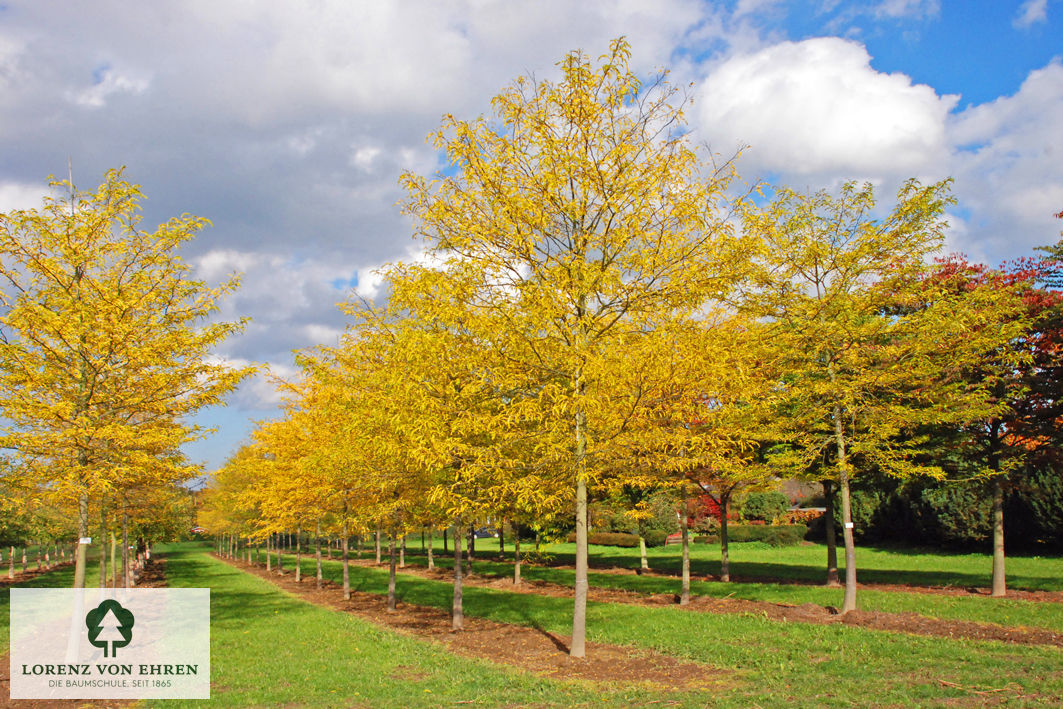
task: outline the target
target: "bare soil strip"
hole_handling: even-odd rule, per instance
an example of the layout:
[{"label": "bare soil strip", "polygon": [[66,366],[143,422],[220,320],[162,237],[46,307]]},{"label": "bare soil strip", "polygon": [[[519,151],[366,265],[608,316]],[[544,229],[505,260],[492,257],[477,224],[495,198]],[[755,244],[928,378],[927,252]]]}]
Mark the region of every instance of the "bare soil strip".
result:
[{"label": "bare soil strip", "polygon": [[[69,709],[73,708],[88,709],[122,708],[135,706],[137,702],[133,700],[97,700],[71,699],[57,700],[31,699],[11,700],[10,695],[10,660],[8,651],[0,654],[0,707],[9,707],[23,709]],[[165,568],[165,558],[157,557],[146,566],[137,585],[138,588],[159,587],[166,587]],[[31,577],[29,573],[24,577],[15,579],[14,584]]]},{"label": "bare soil strip", "polygon": [[349,601],[343,600],[342,587],[327,581],[319,591],[314,579],[305,577],[297,584],[292,573],[281,575],[241,561],[221,559],[232,566],[260,577],[289,592],[318,605],[354,614],[378,625],[440,643],[447,650],[461,655],[514,666],[533,673],[558,679],[616,683],[650,683],[661,688],[679,690],[719,686],[730,679],[730,673],[703,664],[688,662],[648,650],[587,642],[587,658],[574,660],[568,656],[569,637],[526,626],[500,623],[480,618],[465,616],[463,632],[452,632],[449,611],[399,602],[395,612],[387,612],[385,596],[355,591]]},{"label": "bare soil strip", "polygon": [[[692,596],[689,604],[681,607],[687,610],[705,612],[756,615],[783,622],[799,622],[821,624],[837,623],[877,630],[956,639],[991,640],[1019,644],[1063,646],[1063,634],[1050,630],[1018,626],[1014,627],[971,621],[932,618],[914,613],[892,613],[877,611],[853,611],[841,616],[835,608],[808,603],[799,606],[733,598],[719,598],[708,596]],[[517,587],[510,579],[475,575],[465,579],[465,585],[522,593],[531,593],[556,597],[573,598],[574,590],[570,587],[538,580],[525,580]],[[589,599],[594,601],[651,606],[678,605],[677,594],[644,594],[632,591],[590,587]],[[428,570],[419,566],[407,566],[401,572],[435,580],[449,580],[453,575],[449,569]],[[351,561],[360,565],[375,566],[371,560]],[[897,585],[897,590],[906,590],[912,587]]]}]

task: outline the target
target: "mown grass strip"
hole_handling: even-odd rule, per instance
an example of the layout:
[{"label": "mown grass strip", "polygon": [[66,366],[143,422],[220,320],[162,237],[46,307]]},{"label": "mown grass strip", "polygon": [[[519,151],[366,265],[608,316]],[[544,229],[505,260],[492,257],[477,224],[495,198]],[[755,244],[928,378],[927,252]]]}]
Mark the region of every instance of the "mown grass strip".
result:
[{"label": "mown grass strip", "polygon": [[[1019,600],[997,599],[981,595],[951,595],[863,589],[859,592],[858,602],[860,609],[896,613],[914,613],[937,619],[962,620],[1011,626],[1037,627],[1063,632],[1063,603],[1041,603]],[[798,605],[811,602],[817,605],[841,607],[843,589],[809,585],[758,583],[726,583],[692,580],[691,594]],[[648,575],[639,576],[590,571],[588,576],[591,587],[630,591],[646,594],[674,594],[679,592],[680,578]],[[570,569],[523,565],[522,578],[545,581],[569,587],[574,587],[574,571]],[[512,574],[512,564],[485,560],[474,562],[477,573],[506,578]],[[422,566],[426,563],[422,556],[408,556],[407,563]],[[453,568],[451,559],[441,559],[436,561],[440,567]]]},{"label": "mown grass strip", "polygon": [[[933,638],[868,630],[850,626],[775,622],[756,615],[721,615],[689,612],[675,607],[651,607],[591,602],[588,612],[588,638],[595,641],[644,647],[671,655],[734,670],[749,680],[716,702],[721,706],[778,705],[782,703],[799,706],[845,706],[872,701],[886,705],[916,705],[974,696],[970,692],[1004,688],[1001,697],[1019,702],[1063,701],[1063,652],[1059,648]],[[465,613],[503,622],[518,623],[561,634],[570,633],[571,600],[470,587],[465,590]],[[402,602],[446,608],[450,605],[450,584],[404,575],[398,586]],[[356,591],[386,594],[386,570],[352,566],[352,585]],[[328,579],[339,582],[339,562],[326,564]],[[304,560],[303,572],[312,575],[312,560]]]},{"label": "mown grass strip", "polygon": [[[203,549],[183,546],[167,549],[167,574],[170,587],[211,587],[212,697],[210,701],[160,702],[159,706],[253,706],[290,705],[303,706],[430,707],[463,705],[488,706],[630,706],[652,701],[673,701],[671,694],[643,686],[599,687],[544,679],[507,668],[452,655],[434,644],[381,629],[356,617],[306,603],[261,580],[207,556]],[[679,705],[694,707],[712,703],[716,696],[702,691],[684,694]]]}]

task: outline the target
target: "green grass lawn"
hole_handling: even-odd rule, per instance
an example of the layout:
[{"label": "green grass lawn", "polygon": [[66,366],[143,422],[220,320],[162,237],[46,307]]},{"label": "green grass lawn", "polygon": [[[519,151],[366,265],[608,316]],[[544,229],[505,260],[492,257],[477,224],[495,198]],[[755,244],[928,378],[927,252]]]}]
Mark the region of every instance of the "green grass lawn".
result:
[{"label": "green grass lawn", "polygon": [[[997,694],[1019,705],[1063,702],[1063,652],[1059,648],[922,637],[843,626],[776,622],[754,614],[722,615],[689,612],[675,607],[651,607],[591,602],[588,611],[588,636],[590,640],[647,648],[734,671],[735,684],[712,702],[720,706],[780,706],[844,706],[874,702],[884,706],[932,706],[957,698],[978,698],[974,691],[1005,689]],[[465,613],[566,634],[570,632],[571,600],[513,593],[488,589],[466,588]],[[399,595],[402,602],[448,608],[451,590],[449,583],[404,576],[399,581]],[[386,593],[386,569],[352,567],[352,584],[357,591]],[[339,562],[327,564],[327,576],[339,580]],[[304,559],[303,573],[312,574],[313,559]],[[496,704],[508,704],[504,697],[494,697]],[[673,695],[672,699],[688,703],[686,699]]]},{"label": "green grass lawn", "polygon": [[[981,595],[945,595],[860,589],[857,602],[861,609],[899,613],[916,613],[935,618],[1046,628],[1063,633],[1063,604],[992,598]],[[797,605],[805,603],[839,607],[842,602],[843,589],[813,585],[778,583],[721,583],[694,579],[690,585],[693,594]],[[904,578],[904,568],[921,568],[934,585],[957,585],[954,580],[963,574],[964,563],[975,567],[985,560],[978,555],[960,555],[924,550],[868,550],[860,550],[877,573],[888,578]],[[788,578],[812,578],[822,580],[823,545],[773,548],[756,542],[732,544],[732,556],[740,560],[734,565],[740,570],[771,557],[777,565],[797,571]],[[588,577],[592,587],[626,590],[647,594],[679,592],[679,577],[642,576],[597,572],[592,568]],[[1024,574],[1018,580],[1050,591],[1063,587],[1063,560],[1056,558],[1018,557],[1010,562]],[[574,569],[523,564],[522,577],[574,587]],[[638,568],[638,550],[591,546],[590,556],[604,566],[603,558],[622,568]],[[496,541],[490,546],[479,545],[481,560],[474,562],[477,573],[496,576],[511,576],[512,563],[489,560],[497,555],[498,546]],[[679,569],[679,546],[651,549],[650,564],[653,569],[668,572]],[[719,554],[717,547],[692,546],[694,571],[703,573],[707,553]],[[552,545],[544,548],[556,563],[565,563],[573,545]],[[407,551],[407,563],[423,566],[426,562],[418,546]],[[437,566],[451,567],[452,557],[436,554]],[[861,571],[860,579],[869,575]]]},{"label": "green grass lawn", "polygon": [[[207,556],[203,548],[180,546],[167,551],[167,578],[171,587],[211,587],[212,700],[159,702],[159,706],[205,705],[252,706],[434,707],[467,704],[482,706],[628,706],[649,700],[670,701],[668,693],[643,687],[597,688],[580,683],[546,680],[514,669],[457,657],[434,644],[381,629],[354,616],[314,606]],[[702,706],[714,700],[714,695],[702,692],[683,697],[685,706]]]}]

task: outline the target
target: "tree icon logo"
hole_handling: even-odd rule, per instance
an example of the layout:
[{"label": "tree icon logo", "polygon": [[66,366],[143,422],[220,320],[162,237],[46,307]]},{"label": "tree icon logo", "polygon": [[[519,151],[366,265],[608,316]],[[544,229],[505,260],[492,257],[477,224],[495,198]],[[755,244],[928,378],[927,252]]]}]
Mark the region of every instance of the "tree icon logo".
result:
[{"label": "tree icon logo", "polygon": [[124,647],[130,643],[134,624],[134,614],[114,599],[106,599],[86,615],[85,622],[88,629],[88,640],[92,646],[104,649],[104,656],[114,658],[117,648]]}]

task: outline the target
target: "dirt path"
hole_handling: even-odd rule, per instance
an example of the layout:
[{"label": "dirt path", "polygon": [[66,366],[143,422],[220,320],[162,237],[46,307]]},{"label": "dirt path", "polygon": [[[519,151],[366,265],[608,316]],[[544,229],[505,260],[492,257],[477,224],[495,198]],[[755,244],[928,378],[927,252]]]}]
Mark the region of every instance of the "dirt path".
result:
[{"label": "dirt path", "polygon": [[[1011,643],[1048,645],[1063,647],[1063,634],[1045,629],[1003,626],[990,623],[932,618],[914,613],[892,613],[877,611],[854,611],[841,616],[835,608],[808,603],[799,606],[741,599],[692,596],[690,604],[682,607],[688,611],[739,614],[753,614],[784,622],[801,622],[819,624],[843,624],[878,630],[957,639],[992,640]],[[465,585],[514,592],[571,598],[574,592],[571,587],[538,580],[526,580],[519,586],[514,586],[510,578],[474,575],[465,579]],[[678,597],[674,594],[646,594],[630,591],[590,587],[589,599],[594,601],[649,606],[677,605]],[[453,577],[449,569],[428,570],[419,566],[407,566],[401,572],[428,579],[446,581]],[[371,560],[361,560],[358,565],[376,566]],[[896,586],[902,590],[910,587]]]},{"label": "dirt path", "polygon": [[448,650],[457,654],[515,666],[539,675],[597,682],[646,682],[668,689],[708,688],[730,682],[731,673],[702,664],[682,661],[670,656],[647,650],[587,642],[587,658],[579,660],[568,657],[569,637],[526,626],[501,623],[466,615],[462,632],[452,632],[449,611],[399,602],[395,612],[387,612],[385,596],[353,591],[351,600],[344,601],[341,586],[326,581],[321,590],[316,589],[313,577],[304,577],[297,585],[291,572],[281,575],[241,561],[220,559],[232,566],[265,579],[277,586],[317,605],[352,613],[381,626],[438,642]]},{"label": "dirt path", "polygon": [[[26,709],[70,709],[74,708],[85,709],[123,708],[135,706],[137,702],[129,700],[95,700],[73,699],[58,700],[30,699],[14,700],[10,699],[10,659],[8,651],[0,654],[0,707]],[[165,559],[157,556],[144,570],[136,587],[141,588],[166,587],[165,569]],[[16,578],[14,583],[32,576],[28,575],[22,579]]]}]

